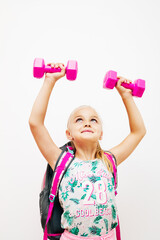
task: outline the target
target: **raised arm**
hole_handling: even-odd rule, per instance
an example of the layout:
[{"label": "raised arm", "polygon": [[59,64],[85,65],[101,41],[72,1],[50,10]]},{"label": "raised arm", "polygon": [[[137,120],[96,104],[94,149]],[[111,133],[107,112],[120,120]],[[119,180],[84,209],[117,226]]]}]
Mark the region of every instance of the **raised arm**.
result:
[{"label": "raised arm", "polygon": [[126,159],[134,150],[140,142],[145,135],[146,133],[146,129],[141,115],[135,103],[131,93],[131,90],[126,89],[120,85],[122,84],[120,83],[125,82],[130,83],[131,81],[122,77],[118,77],[119,79],[116,88],[119,93],[121,97],[127,112],[128,118],[129,119],[130,131],[129,135],[118,145],[109,150],[115,155],[117,161],[117,165],[118,165]]},{"label": "raised arm", "polygon": [[44,124],[45,117],[47,109],[50,96],[56,81],[65,75],[65,68],[63,64],[50,64],[52,68],[53,67],[61,67],[61,72],[55,73],[47,73],[44,80],[43,84],[37,97],[32,108],[32,110],[29,119],[29,123],[30,129],[36,142],[39,149],[52,168],[53,169],[54,169],[56,161],[61,152],[61,148],[60,150],[53,141],[48,132]]}]

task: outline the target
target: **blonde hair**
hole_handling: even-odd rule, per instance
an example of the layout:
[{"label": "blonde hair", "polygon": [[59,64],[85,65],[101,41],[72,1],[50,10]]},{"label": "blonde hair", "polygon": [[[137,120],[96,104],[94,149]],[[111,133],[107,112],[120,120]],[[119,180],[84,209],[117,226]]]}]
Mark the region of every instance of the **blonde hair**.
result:
[{"label": "blonde hair", "polygon": [[105,154],[100,145],[98,141],[97,150],[95,154],[95,158],[101,159],[107,167],[107,169],[110,170],[108,171],[112,173],[113,171],[113,167],[110,161]]},{"label": "blonde hair", "polygon": [[[105,154],[100,145],[98,141],[97,148],[95,155],[95,158],[100,159],[102,160],[105,165],[106,165],[109,172],[113,173],[113,166],[112,164]],[[74,153],[76,150],[75,146],[72,140],[70,143],[73,148]]]}]

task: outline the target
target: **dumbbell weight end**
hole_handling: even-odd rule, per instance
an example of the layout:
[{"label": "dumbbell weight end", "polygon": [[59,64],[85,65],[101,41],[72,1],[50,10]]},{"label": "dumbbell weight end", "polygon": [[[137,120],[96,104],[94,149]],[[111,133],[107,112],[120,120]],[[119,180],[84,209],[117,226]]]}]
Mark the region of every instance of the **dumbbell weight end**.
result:
[{"label": "dumbbell weight end", "polygon": [[141,79],[137,79],[137,81],[136,79],[132,85],[132,95],[136,97],[142,97],[143,94],[145,90],[145,80]]},{"label": "dumbbell weight end", "polygon": [[103,84],[103,88],[112,89],[114,88],[117,82],[117,72],[111,70],[107,72],[104,79]]},{"label": "dumbbell weight end", "polygon": [[66,77],[67,79],[72,81],[76,79],[78,71],[78,62],[75,60],[70,60],[67,62],[66,71]]}]

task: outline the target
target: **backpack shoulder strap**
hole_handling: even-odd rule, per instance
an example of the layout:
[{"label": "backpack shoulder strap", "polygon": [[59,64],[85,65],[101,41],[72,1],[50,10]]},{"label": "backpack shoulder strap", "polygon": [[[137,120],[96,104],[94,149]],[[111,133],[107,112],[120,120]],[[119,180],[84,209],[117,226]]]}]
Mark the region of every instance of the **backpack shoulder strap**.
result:
[{"label": "backpack shoulder strap", "polygon": [[[47,166],[43,179],[41,187],[41,191],[42,190],[45,188],[50,190],[51,192],[51,187],[53,186],[53,182],[56,174],[56,172],[63,159],[67,152],[70,152],[73,156],[72,161],[74,158],[74,153],[73,149],[70,145],[70,142],[67,143],[61,147],[60,148],[62,151],[57,160],[55,166],[54,171],[48,163]],[[69,161],[68,164],[66,164],[65,168],[62,175],[60,177],[60,181],[61,181],[64,175],[67,170],[67,169],[71,163],[71,161]],[[59,182],[58,186],[60,184]]]},{"label": "backpack shoulder strap", "polygon": [[[50,192],[50,196],[52,195],[56,196],[60,181],[62,177],[63,173],[68,166],[68,165],[73,158],[73,155],[72,154],[68,152],[64,152],[60,160],[57,165],[56,169],[55,170],[55,174],[54,174],[51,188]],[[50,197],[49,198],[50,200]]]},{"label": "backpack shoulder strap", "polygon": [[45,189],[44,188],[44,186],[47,190],[49,188],[50,190],[52,183],[53,177],[55,173],[56,168],[59,163],[60,159],[61,160],[63,153],[64,155],[65,150],[61,148],[60,148],[62,151],[57,160],[55,166],[54,171],[49,164],[48,162],[47,166],[43,179],[41,187],[41,190]]},{"label": "backpack shoulder strap", "polygon": [[104,151],[105,154],[109,159],[113,167],[113,171],[114,181],[115,195],[117,195],[117,187],[118,183],[117,168],[117,162],[115,156],[109,151]]},{"label": "backpack shoulder strap", "polygon": [[45,226],[44,233],[44,240],[47,240],[47,225],[50,218],[51,218],[52,212],[54,205],[55,196],[57,195],[58,187],[63,176],[64,171],[66,170],[71,162],[74,158],[74,155],[72,154],[68,151],[63,151],[62,155],[61,156],[57,161],[56,167],[55,167],[53,179],[51,188],[50,189],[50,193],[49,198],[50,202],[48,210],[48,214]]}]

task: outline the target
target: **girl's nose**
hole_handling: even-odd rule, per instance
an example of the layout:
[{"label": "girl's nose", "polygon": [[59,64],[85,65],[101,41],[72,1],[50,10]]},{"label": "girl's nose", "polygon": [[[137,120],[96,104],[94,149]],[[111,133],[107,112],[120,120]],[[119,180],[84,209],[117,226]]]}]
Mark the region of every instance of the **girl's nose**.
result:
[{"label": "girl's nose", "polygon": [[90,127],[91,125],[89,123],[85,123],[85,127]]}]

